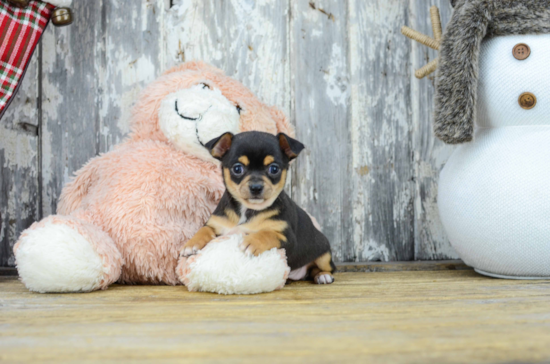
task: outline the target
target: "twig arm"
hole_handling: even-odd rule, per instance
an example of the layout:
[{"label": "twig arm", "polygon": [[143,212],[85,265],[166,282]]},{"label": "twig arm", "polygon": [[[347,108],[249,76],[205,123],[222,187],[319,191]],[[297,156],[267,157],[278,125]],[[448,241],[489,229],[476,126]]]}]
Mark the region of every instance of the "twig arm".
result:
[{"label": "twig arm", "polygon": [[421,79],[427,76],[432,73],[437,69],[438,63],[438,58],[436,58],[415,72],[415,76],[419,79]]},{"label": "twig arm", "polygon": [[401,29],[402,34],[408,37],[409,38],[414,40],[435,50],[439,50],[439,45],[440,47],[439,41],[436,40],[426,35],[412,29],[404,25]]},{"label": "twig arm", "polygon": [[432,28],[435,40],[440,41],[442,37],[442,28],[439,9],[435,6],[430,7],[430,13]]}]

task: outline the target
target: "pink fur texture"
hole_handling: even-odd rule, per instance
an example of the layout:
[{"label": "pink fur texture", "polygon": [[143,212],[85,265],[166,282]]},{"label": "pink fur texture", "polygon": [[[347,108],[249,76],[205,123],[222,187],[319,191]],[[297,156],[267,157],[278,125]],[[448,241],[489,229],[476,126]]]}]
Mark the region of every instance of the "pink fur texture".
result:
[{"label": "pink fur texture", "polygon": [[[218,89],[232,103],[241,107],[243,111],[240,116],[240,131],[257,130],[273,133],[283,132],[293,135],[293,130],[284,114],[276,108],[265,105],[241,83],[225,75],[221,70],[201,62],[192,61],[170,69],[145,89],[135,107],[131,121],[132,129],[129,138],[109,152],[91,159],[76,174],[73,180],[64,187],[60,198],[57,216],[51,216],[33,225],[28,229],[36,229],[47,221],[68,225],[82,234],[103,260],[106,273],[100,288],[105,288],[114,281],[132,284],[178,284],[176,270],[180,248],[205,222],[216,206],[224,191],[224,187],[218,164],[214,159],[207,161],[177,149],[165,136],[159,126],[159,107],[164,97],[174,92],[204,82]],[[25,231],[14,249],[17,258],[17,251],[24,242]]]}]

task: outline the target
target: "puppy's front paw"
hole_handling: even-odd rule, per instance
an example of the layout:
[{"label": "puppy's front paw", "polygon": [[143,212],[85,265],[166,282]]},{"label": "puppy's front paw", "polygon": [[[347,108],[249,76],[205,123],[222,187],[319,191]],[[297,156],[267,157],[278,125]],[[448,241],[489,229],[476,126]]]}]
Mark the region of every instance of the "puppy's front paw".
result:
[{"label": "puppy's front paw", "polygon": [[215,238],[215,235],[212,230],[208,227],[203,227],[188,241],[184,244],[180,251],[180,256],[184,257],[188,257],[195,254],[206,246],[209,242]]},{"label": "puppy's front paw", "polygon": [[331,273],[325,272],[319,272],[314,278],[314,283],[319,284],[330,284],[334,282],[334,278]]},{"label": "puppy's front paw", "polygon": [[254,233],[256,234],[251,234],[244,237],[242,242],[240,246],[241,251],[245,252],[245,254],[258,256],[264,252],[269,250],[273,248],[279,248],[281,243],[272,239],[267,238],[260,233]]},{"label": "puppy's front paw", "polygon": [[187,246],[187,244],[181,249],[180,254],[180,256],[183,257],[188,257],[197,254],[197,252],[201,250],[206,244],[205,243],[202,247],[199,245]]}]

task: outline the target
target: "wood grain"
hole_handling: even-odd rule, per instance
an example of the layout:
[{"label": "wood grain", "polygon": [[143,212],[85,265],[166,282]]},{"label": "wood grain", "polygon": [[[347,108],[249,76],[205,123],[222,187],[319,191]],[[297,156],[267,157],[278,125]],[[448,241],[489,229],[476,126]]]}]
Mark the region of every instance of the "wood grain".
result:
[{"label": "wood grain", "polygon": [[407,0],[389,0],[370,1],[368,7],[362,0],[350,0],[349,40],[351,45],[352,113],[350,129],[352,136],[353,153],[350,177],[353,188],[353,247],[356,252],[356,260],[414,260],[414,212],[413,208],[414,194],[411,135],[412,131],[410,114],[411,100],[408,69],[410,41],[399,33],[401,26],[407,22]]},{"label": "wood grain", "polygon": [[212,363],[221,361],[235,363],[279,362],[298,363],[311,362],[322,363],[347,362],[374,363],[520,363],[546,362],[550,361],[550,287],[547,281],[517,281],[490,279],[467,270],[460,271],[365,273],[336,273],[336,283],[328,286],[317,286],[307,282],[291,283],[278,292],[249,296],[226,296],[202,293],[188,293],[184,287],[150,286],[113,286],[106,291],[83,294],[36,294],[28,292],[17,280],[0,278],[0,360],[7,362],[90,362],[94,361],[123,362],[131,361]]},{"label": "wood grain", "polygon": [[14,244],[22,231],[39,218],[39,166],[38,129],[39,125],[38,98],[38,77],[39,73],[38,62],[38,51],[36,51],[31,60],[24,79],[10,106],[0,121],[0,267],[13,266],[15,262],[12,250]]},{"label": "wood grain", "polygon": [[[438,56],[437,52],[416,42],[411,42],[411,60],[409,69],[411,81],[412,128],[413,132],[412,145],[414,164],[415,189],[414,194],[414,223],[415,259],[419,260],[432,259],[456,259],[458,256],[449,243],[448,239],[440,221],[437,205],[437,185],[439,177],[439,173],[455,147],[447,145],[436,138],[433,133],[433,119],[434,74],[422,80],[417,80],[414,76],[414,71]],[[439,6],[443,27],[449,20],[452,12],[452,8],[448,0],[412,0],[410,4],[410,27],[425,34],[432,35],[429,8],[434,5]]]},{"label": "wood grain", "polygon": [[144,87],[163,73],[166,56],[165,45],[165,33],[171,30],[165,27],[164,20],[167,10],[165,1],[107,0],[103,0],[101,10],[101,27],[97,29],[99,43],[95,45],[95,59],[98,72],[99,92],[98,96],[99,110],[98,144],[97,149],[100,153],[111,150],[115,145],[122,141],[129,131],[129,122],[132,108]]},{"label": "wood grain", "polygon": [[252,90],[261,99],[269,104],[279,106],[286,114],[290,112],[288,26],[289,7],[287,1],[270,0],[256,1],[174,0],[167,17],[164,29],[166,33],[166,68],[187,60],[200,59],[210,63],[223,70],[228,75],[237,79]]},{"label": "wood grain", "polygon": [[385,272],[408,271],[428,271],[451,270],[469,270],[473,269],[460,260],[426,260],[424,261],[410,261],[378,262],[343,263],[336,264],[337,272]]},{"label": "wood grain", "polygon": [[290,24],[291,40],[291,61],[293,104],[292,117],[295,121],[297,138],[305,144],[306,148],[297,159],[293,187],[293,199],[303,208],[317,218],[331,244],[335,261],[354,260],[353,253],[352,227],[352,186],[349,179],[350,173],[351,139],[350,132],[350,77],[348,63],[348,44],[346,38],[347,11],[346,2],[320,1],[294,1],[292,4]]},{"label": "wood grain", "polygon": [[75,2],[73,9],[75,21],[71,26],[59,28],[49,26],[44,33],[41,41],[42,47],[42,67],[43,71],[41,97],[43,118],[41,122],[42,184],[42,211],[44,217],[56,212],[58,198],[64,185],[76,170],[80,169],[86,161],[98,154],[98,141],[101,89],[98,65],[101,59],[96,52],[96,45],[102,43],[101,35],[101,2],[93,1],[91,2]]}]

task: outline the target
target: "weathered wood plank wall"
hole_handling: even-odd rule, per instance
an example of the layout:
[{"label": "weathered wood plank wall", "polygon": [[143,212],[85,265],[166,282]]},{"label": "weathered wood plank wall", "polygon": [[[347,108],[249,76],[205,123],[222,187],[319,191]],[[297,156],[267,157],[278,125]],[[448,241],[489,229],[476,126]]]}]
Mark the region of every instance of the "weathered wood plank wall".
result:
[{"label": "weathered wood plank wall", "polygon": [[67,28],[48,27],[17,98],[1,121],[0,146],[0,221],[0,266],[13,266],[12,246],[20,232],[33,221],[56,211],[57,199],[65,182],[91,157],[109,150],[125,136],[129,129],[129,112],[140,90],[166,69],[185,60],[200,59],[210,62],[241,81],[268,103],[281,107],[296,126],[298,137],[308,148],[295,165],[290,189],[297,202],[318,217],[339,261],[446,259],[456,257],[439,222],[436,203],[438,173],[453,149],[434,139],[431,131],[433,80],[415,80],[412,71],[436,56],[434,52],[411,42],[400,34],[400,27],[405,24],[431,35],[428,9],[432,4],[441,7],[443,25],[448,21],[452,10],[447,0],[261,0],[102,0],[98,1],[74,1],[75,23]]},{"label": "weathered wood plank wall", "polygon": [[363,0],[350,1],[350,42],[353,46],[351,51],[353,125],[351,129],[353,150],[352,171],[354,190],[359,192],[354,201],[354,221],[367,221],[363,224],[354,224],[354,245],[359,259],[378,260],[414,260],[414,239],[413,182],[414,172],[411,143],[412,129],[410,114],[411,103],[410,86],[411,82],[409,64],[411,42],[400,34],[400,27],[408,22],[408,2],[404,0],[392,1],[378,0],[369,2],[370,6],[365,7]]},{"label": "weathered wood plank wall", "polygon": [[[415,260],[457,258],[456,252],[451,248],[440,222],[437,207],[437,183],[440,171],[453,151],[453,147],[446,145],[437,139],[432,132],[433,118],[433,96],[434,92],[433,77],[428,80],[415,80],[412,70],[420,67],[437,57],[436,52],[415,42],[411,42],[411,88],[410,92],[412,117],[411,121],[413,132],[411,141],[414,164],[415,189],[414,194],[414,219]],[[432,34],[429,12],[429,7],[435,5],[439,7],[443,26],[450,20],[452,9],[448,0],[433,0],[427,1],[417,0],[410,2],[408,22],[412,28],[427,34]]]},{"label": "weathered wood plank wall", "polygon": [[352,146],[350,139],[350,86],[347,32],[347,8],[343,6],[330,7],[331,1],[319,0],[314,2],[302,1],[291,2],[290,14],[292,87],[294,94],[294,101],[292,118],[295,123],[297,137],[308,147],[296,163],[293,196],[298,204],[317,217],[334,248],[334,254],[337,260],[345,260],[353,252],[352,225],[352,208],[353,194],[349,162]]},{"label": "weathered wood plank wall", "polygon": [[39,53],[34,53],[18,93],[0,121],[1,125],[0,134],[0,267],[13,266],[15,262],[13,257],[12,248],[21,231],[41,217],[39,210],[39,140],[38,131],[40,117],[39,116]]}]

